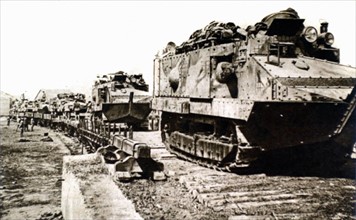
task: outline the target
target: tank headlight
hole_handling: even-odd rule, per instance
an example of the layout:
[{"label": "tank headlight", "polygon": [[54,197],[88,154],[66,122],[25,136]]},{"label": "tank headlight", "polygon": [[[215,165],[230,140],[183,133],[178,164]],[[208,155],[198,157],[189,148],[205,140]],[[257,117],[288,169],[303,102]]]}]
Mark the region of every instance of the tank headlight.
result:
[{"label": "tank headlight", "polygon": [[328,32],[322,34],[324,35],[322,36],[324,40],[324,43],[329,46],[331,46],[334,42],[334,35],[332,33]]},{"label": "tank headlight", "polygon": [[317,31],[316,28],[312,27],[313,26],[309,26],[305,28],[303,32],[303,35],[306,41],[309,41],[307,42],[312,43],[316,41],[318,37]]}]

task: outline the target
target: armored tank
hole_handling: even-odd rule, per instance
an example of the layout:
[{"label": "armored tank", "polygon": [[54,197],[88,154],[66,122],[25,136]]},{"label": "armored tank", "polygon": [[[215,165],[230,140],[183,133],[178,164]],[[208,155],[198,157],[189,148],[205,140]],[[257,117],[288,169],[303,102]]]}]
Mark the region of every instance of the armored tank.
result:
[{"label": "armored tank", "polygon": [[62,130],[66,130],[71,133],[75,132],[72,130],[78,127],[80,114],[84,114],[87,110],[87,106],[86,102],[85,95],[81,93],[67,92],[69,93],[58,93],[56,97],[51,101],[52,111],[52,121],[55,128],[60,125]]},{"label": "armored tank", "polygon": [[56,112],[60,113],[62,115],[64,114],[67,118],[76,117],[74,116],[80,114],[78,113],[83,113],[87,111],[87,106],[86,102],[85,95],[81,93],[59,93],[56,98],[52,103],[55,108]]},{"label": "armored tank", "polygon": [[195,31],[186,42],[177,47],[175,53],[164,57],[157,57],[154,61],[154,97],[152,101],[152,108],[161,112],[161,123],[162,139],[170,151],[184,158],[219,167],[244,167],[249,166],[262,157],[272,152],[291,151],[296,152],[300,150],[309,154],[315,150],[336,151],[341,158],[352,150],[356,140],[355,126],[356,68],[340,64],[340,52],[338,48],[333,47],[334,37],[328,30],[328,23],[322,23],[319,31],[314,27],[304,25],[304,19],[300,18],[295,10],[289,9],[268,15],[254,25],[243,29],[233,23],[212,22],[203,29]]},{"label": "armored tank", "polygon": [[16,117],[24,119],[26,124],[29,124],[32,117],[34,117],[34,113],[35,115],[37,111],[37,106],[35,102],[33,101],[29,101],[28,99],[22,98],[21,100],[15,103],[14,103],[12,112],[13,112],[18,115]]},{"label": "armored tank", "polygon": [[146,84],[141,74],[129,75],[120,70],[119,72],[108,74],[101,77],[96,80],[92,90],[92,102],[91,108],[94,114],[93,115],[103,121],[110,123],[127,123],[129,126],[138,127],[146,120],[151,111],[150,104],[151,98],[148,92],[148,84]]}]

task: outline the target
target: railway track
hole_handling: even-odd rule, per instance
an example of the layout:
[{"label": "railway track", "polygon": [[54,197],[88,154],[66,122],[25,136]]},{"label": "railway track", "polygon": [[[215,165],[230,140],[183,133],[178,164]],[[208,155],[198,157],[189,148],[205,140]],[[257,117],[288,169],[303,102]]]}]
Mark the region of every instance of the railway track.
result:
[{"label": "railway track", "polygon": [[[356,219],[354,215],[356,202],[355,196],[356,190],[354,178],[335,177],[309,176],[271,175],[263,173],[238,175],[234,173],[223,172],[199,166],[199,165],[178,159],[167,152],[160,141],[159,132],[135,132],[133,138],[139,141],[145,141],[152,149],[152,156],[159,159],[164,163],[166,175],[170,176],[166,182],[158,182],[153,184],[148,180],[136,180],[129,185],[118,183],[126,195],[134,201],[138,210],[144,218],[151,219],[162,217],[167,219],[176,218],[180,215],[189,219],[201,218],[206,219],[242,219],[246,218],[259,219],[340,219]],[[344,172],[354,172],[354,164],[349,165]],[[178,204],[183,204],[181,208]]]}]

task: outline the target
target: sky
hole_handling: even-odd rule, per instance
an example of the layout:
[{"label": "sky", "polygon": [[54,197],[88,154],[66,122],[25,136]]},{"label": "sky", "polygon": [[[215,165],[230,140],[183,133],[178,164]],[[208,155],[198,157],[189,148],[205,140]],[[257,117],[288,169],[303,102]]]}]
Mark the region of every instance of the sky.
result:
[{"label": "sky", "polygon": [[329,22],[329,31],[333,33],[335,37],[334,46],[341,49],[341,63],[354,66],[356,61],[355,54],[356,49],[355,40],[356,1],[201,1],[66,1],[1,1],[1,36],[0,71],[1,91],[17,96],[24,93],[26,98],[33,99],[40,89],[70,89],[74,92],[82,92],[89,94],[92,85],[97,76],[122,70],[128,73],[142,73],[152,89],[153,67],[153,60],[156,53],[165,47],[168,41],[172,41],[179,45],[184,41],[196,30],[202,28],[212,21],[232,22],[242,27],[253,25],[267,15],[290,7],[296,10],[301,18],[305,18],[304,25],[312,25],[319,29],[319,23],[321,19]]}]

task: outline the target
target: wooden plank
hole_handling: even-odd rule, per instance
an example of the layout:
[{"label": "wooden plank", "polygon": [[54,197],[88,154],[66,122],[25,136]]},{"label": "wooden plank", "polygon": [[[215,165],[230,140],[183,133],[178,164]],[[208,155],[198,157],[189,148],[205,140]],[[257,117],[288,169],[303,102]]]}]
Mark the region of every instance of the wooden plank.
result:
[{"label": "wooden plank", "polygon": [[244,208],[248,208],[261,206],[274,205],[291,204],[300,203],[300,200],[298,199],[290,199],[286,200],[278,200],[258,202],[248,202],[238,203],[239,207]]},{"label": "wooden plank", "polygon": [[239,197],[244,196],[248,196],[253,197],[267,195],[274,195],[282,193],[280,192],[282,191],[272,190],[267,190],[265,191],[256,191],[232,192],[214,193],[202,193],[199,195],[203,198],[208,199],[221,199]]},{"label": "wooden plank", "polygon": [[297,199],[295,198],[297,197],[292,194],[280,194],[278,195],[258,196],[244,196],[231,198],[217,199],[205,199],[206,203],[203,204],[205,204],[209,207],[213,207],[226,205],[228,203],[236,203],[240,205],[244,203],[249,203],[249,202],[253,204],[256,203],[262,203],[262,204],[270,202],[277,202],[278,205],[280,201],[282,205],[283,201],[286,201]]}]

